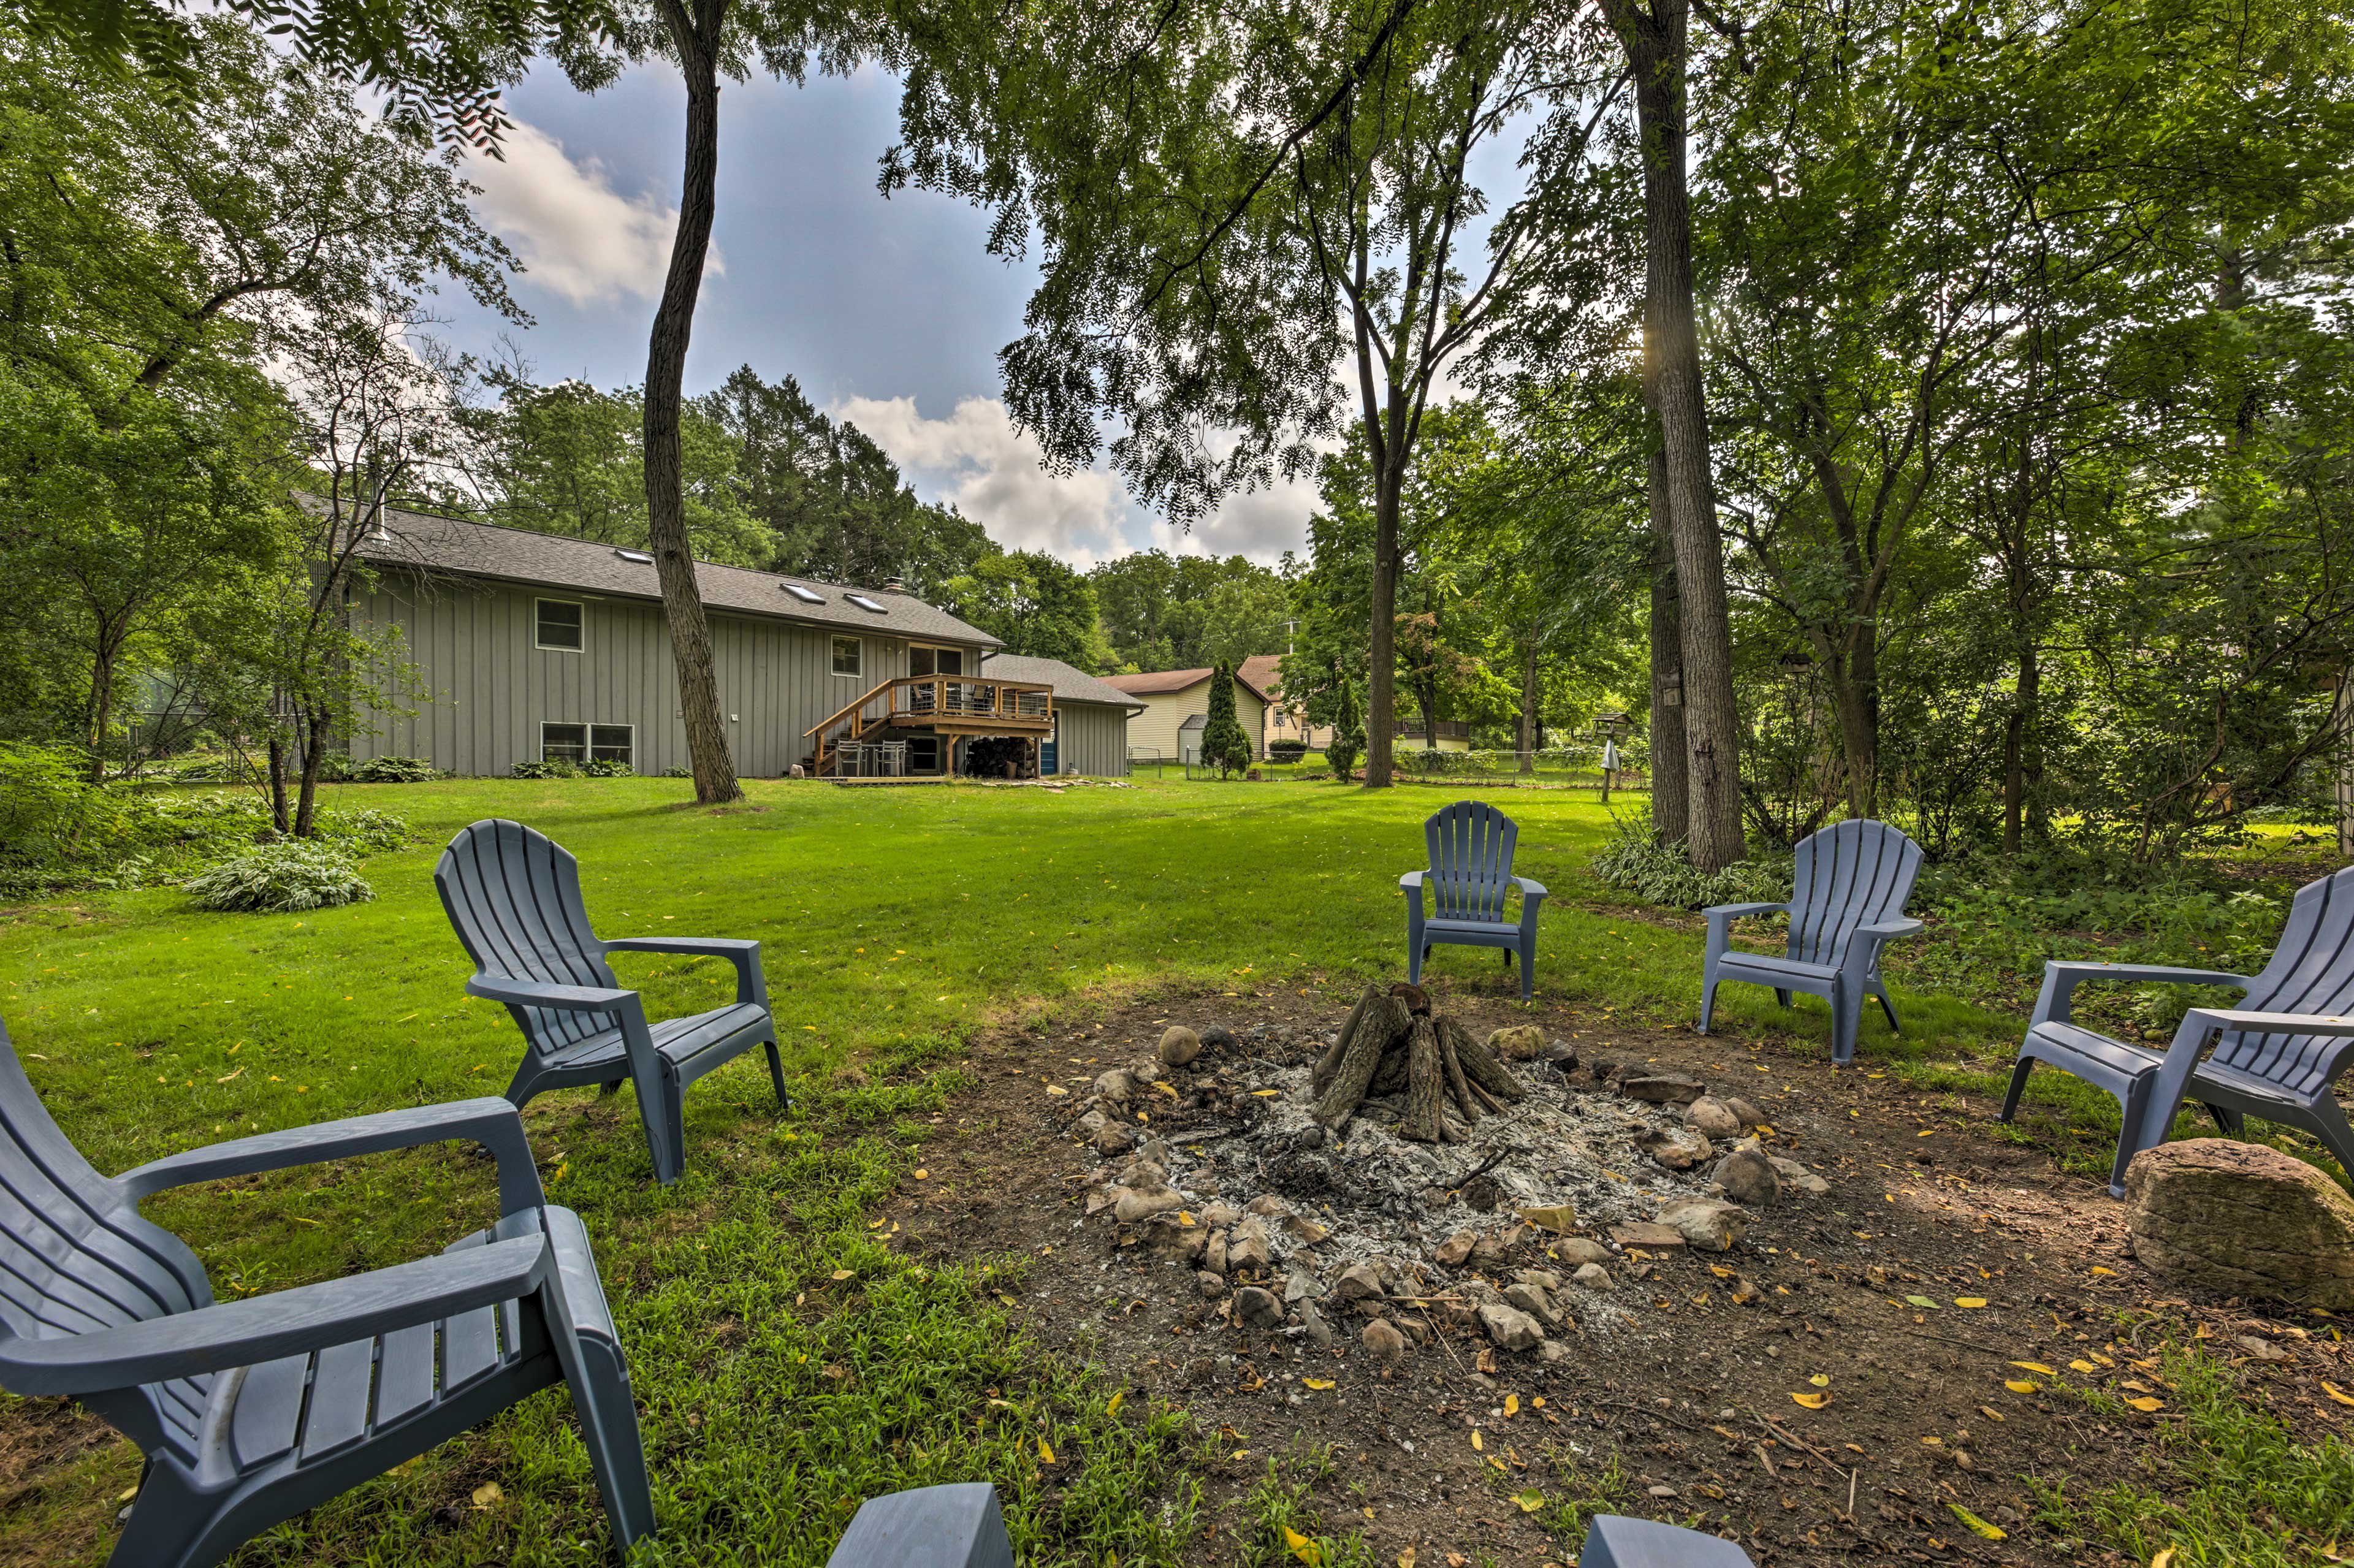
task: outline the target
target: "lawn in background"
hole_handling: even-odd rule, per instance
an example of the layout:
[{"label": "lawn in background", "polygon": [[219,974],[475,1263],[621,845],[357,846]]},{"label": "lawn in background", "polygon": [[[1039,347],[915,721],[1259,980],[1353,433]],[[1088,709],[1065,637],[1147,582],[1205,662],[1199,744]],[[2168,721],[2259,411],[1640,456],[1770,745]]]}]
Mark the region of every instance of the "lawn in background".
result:
[{"label": "lawn in background", "polygon": [[[600,933],[758,937],[798,1104],[776,1117],[757,1053],[704,1081],[687,1099],[688,1177],[656,1190],[630,1094],[554,1093],[525,1113],[554,1198],[583,1212],[607,1277],[641,1400],[663,1531],[643,1562],[819,1563],[863,1496],[984,1473],[1001,1485],[1017,1538],[1037,1562],[1165,1563],[1192,1526],[1181,1422],[1137,1399],[1112,1411],[1116,1372],[1048,1365],[1008,1320],[1019,1273],[938,1274],[907,1264],[869,1228],[872,1207],[917,1164],[973,1030],[1159,988],[1323,990],[1340,1009],[1364,980],[1402,978],[1404,922],[1396,876],[1422,864],[1422,819],[1455,796],[1440,789],[1148,782],[1129,788],[863,788],[754,780],[742,806],[696,810],[681,780],[626,779],[341,787],[333,796],[407,816],[416,844],[366,862],[374,903],[284,916],[194,913],[174,890],[87,895],[0,913],[0,1013],[54,1116],[104,1171],[247,1131],[502,1091],[520,1050],[504,1009],[462,997],[469,968],[429,884],[440,844],[471,820],[511,816],[545,831],[579,857],[589,911]],[[279,1531],[243,1562],[593,1562],[603,1549],[585,1458],[557,1393]],[[450,1149],[189,1190],[147,1207],[197,1246],[226,1298],[429,1254],[492,1214],[487,1166]],[[1614,910],[1584,868],[1610,819],[1592,799],[1532,790],[1498,797],[1521,826],[1520,871],[1553,889],[1543,927],[1540,994],[1608,1008],[1625,1022],[1687,1022],[1697,1001],[1698,924]],[[40,1472],[0,1520],[0,1563],[99,1563],[136,1456],[117,1443]],[[1906,1039],[1867,1021],[1865,1049],[1944,1054],[2005,1048],[2016,1023],[1956,1001],[1899,991]],[[733,994],[725,961],[620,956],[614,966],[660,1012],[695,1011]],[[1733,988],[1719,1017],[1821,1048],[1821,1010],[1776,1016],[1769,992]],[[1485,951],[1438,949],[1431,979],[1508,995],[1512,982]]]}]

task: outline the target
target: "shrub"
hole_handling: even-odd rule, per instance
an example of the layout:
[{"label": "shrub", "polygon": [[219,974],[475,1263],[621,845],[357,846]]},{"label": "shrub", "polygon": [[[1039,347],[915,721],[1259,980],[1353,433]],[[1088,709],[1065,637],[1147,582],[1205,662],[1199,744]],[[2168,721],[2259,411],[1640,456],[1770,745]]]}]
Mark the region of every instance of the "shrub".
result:
[{"label": "shrub", "polygon": [[1252,747],[1236,716],[1232,666],[1222,662],[1215,667],[1211,681],[1207,715],[1200,747],[1201,762],[1218,768],[1222,776],[1248,768],[1252,760]]},{"label": "shrub", "polygon": [[616,760],[590,760],[582,769],[587,777],[604,779],[634,777],[634,769],[628,764]]},{"label": "shrub", "polygon": [[546,759],[520,761],[514,764],[511,775],[517,779],[575,779],[582,776],[582,769],[579,765],[565,760]]},{"label": "shrub", "polygon": [[1339,681],[1332,724],[1332,736],[1326,747],[1326,756],[1338,778],[1346,779],[1352,777],[1364,751],[1365,736],[1362,712],[1354,683],[1343,676]]},{"label": "shrub", "polygon": [[433,781],[444,776],[427,760],[419,758],[387,756],[346,767],[343,776],[347,781],[362,783],[406,783]]},{"label": "shrub", "polygon": [[372,899],[374,892],[338,847],[316,842],[291,842],[263,845],[188,879],[184,885],[199,907],[224,912],[289,912],[334,906]]},{"label": "shrub", "polygon": [[1267,752],[1270,760],[1288,764],[1299,762],[1306,754],[1309,748],[1305,741],[1294,738],[1287,738],[1268,742]]},{"label": "shrub", "polygon": [[1681,844],[1663,842],[1653,831],[1647,814],[1614,814],[1614,832],[1610,842],[1594,857],[1593,868],[1602,882],[1653,904],[1689,908],[1731,903],[1787,900],[1794,871],[1788,859],[1742,861],[1712,874],[1691,867]]}]

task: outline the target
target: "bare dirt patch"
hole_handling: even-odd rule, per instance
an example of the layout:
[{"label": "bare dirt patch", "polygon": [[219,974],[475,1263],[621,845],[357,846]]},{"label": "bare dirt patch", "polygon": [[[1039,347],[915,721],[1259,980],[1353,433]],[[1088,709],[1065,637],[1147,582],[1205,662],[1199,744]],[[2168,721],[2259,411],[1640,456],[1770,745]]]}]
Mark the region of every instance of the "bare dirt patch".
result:
[{"label": "bare dirt patch", "polygon": [[[2131,1473],[2171,1409],[2117,1315],[2154,1305],[2200,1321],[2275,1393],[2274,1409],[2310,1434],[2338,1420],[2306,1390],[2345,1371],[2347,1347],[2230,1304],[2166,1299],[2129,1256],[2122,1211],[2094,1182],[2056,1174],[2044,1152],[1994,1138],[1991,1103],[1914,1089],[1877,1070],[1787,1059],[1728,1037],[1622,1028],[1598,1013],[1447,995],[1450,1012],[1477,1030],[1532,1022],[1581,1058],[1691,1076],[1765,1114],[1764,1149],[1820,1175],[1827,1190],[1747,1206],[1747,1234],[1730,1252],[1610,1241],[1641,1210],[1704,1192],[1708,1168],[1674,1172],[1637,1162],[1640,1128],[1669,1119],[1593,1077],[1517,1063],[1532,1087],[1516,1139],[1585,1128],[1597,1171],[1546,1148],[1491,1168],[1501,1192],[1426,1191],[1373,1175],[1396,1141],[1352,1122],[1342,1145],[1300,1148],[1290,1181],[1269,1163],[1275,1131],[1309,1125],[1294,1097],[1352,997],[1310,993],[1170,999],[1119,1006],[1095,1022],[1004,1028],[975,1049],[977,1086],[949,1105],[923,1173],[891,1207],[907,1245],[943,1260],[1021,1253],[1030,1263],[1017,1298],[1045,1345],[1117,1368],[1220,1436],[1196,1561],[1231,1562],[1241,1502],[1272,1455],[1320,1447],[1334,1466],[1316,1495],[1331,1530],[1363,1529],[1379,1561],[1564,1562],[1561,1503],[1606,1491],[1612,1510],[1692,1522],[1737,1537],[1761,1564],[1889,1560],[2014,1563],[2114,1561],[2035,1523],[2033,1481],[2099,1486]],[[1100,1196],[1119,1159],[1155,1158],[1193,1215],[1271,1197],[1268,1266],[1209,1287],[1200,1260],[1154,1244],[1151,1218],[1123,1224]],[[1168,1023],[1232,1033],[1135,1100],[1140,1150],[1110,1158],[1069,1130],[1104,1071],[1146,1062]],[[1576,1235],[1608,1249],[1606,1291],[1564,1286],[1551,1351],[1501,1349],[1461,1302],[1536,1271],[1567,1279]],[[1329,1346],[1304,1327],[1296,1299],[1279,1323],[1235,1311],[1235,1292],[1249,1277],[1280,1299],[1299,1273],[1313,1277]],[[2124,1423],[2099,1418],[2023,1361],[2084,1383],[2148,1389],[2159,1407]],[[1569,1234],[1514,1222],[1543,1192],[1515,1190],[1548,1171],[1582,1171]],[[1373,1251],[1410,1265],[1380,1298],[1343,1299],[1338,1275]],[[1492,1245],[1453,1266],[1433,1261],[1438,1242],[1468,1227]],[[1404,1330],[1404,1358],[1389,1362],[1363,1342],[1372,1314]],[[1361,1174],[1358,1192],[1315,1192],[1299,1166]],[[1458,1176],[1479,1143],[1431,1151]],[[1973,1532],[1957,1509],[2006,1531],[2000,1542]]]}]

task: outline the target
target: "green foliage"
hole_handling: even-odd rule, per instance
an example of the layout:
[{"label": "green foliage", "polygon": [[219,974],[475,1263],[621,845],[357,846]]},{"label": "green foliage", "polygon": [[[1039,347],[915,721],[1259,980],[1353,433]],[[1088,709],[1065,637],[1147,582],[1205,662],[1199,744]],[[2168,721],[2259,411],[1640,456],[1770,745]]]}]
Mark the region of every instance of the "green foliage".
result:
[{"label": "green foliage", "polygon": [[430,781],[445,776],[424,758],[384,755],[349,768],[345,776],[349,781],[358,783],[411,783]]},{"label": "green foliage", "polygon": [[1364,727],[1362,706],[1355,682],[1343,673],[1338,673],[1332,682],[1328,721],[1332,730],[1326,747],[1326,756],[1336,775],[1344,779],[1352,776],[1364,749]]},{"label": "green foliage", "polygon": [[1242,556],[1172,556],[1155,549],[1132,553],[1097,566],[1089,572],[1114,659],[1121,669],[1147,672],[1202,668],[1223,662],[1239,666],[1246,659],[1285,647],[1290,604],[1285,577]]},{"label": "green foliage", "polygon": [[955,614],[1002,641],[1010,653],[1059,660],[1089,673],[1106,671],[1113,659],[1098,621],[1097,598],[1088,578],[1045,552],[1023,551],[983,556],[967,573],[945,583],[943,590],[947,605]]},{"label": "green foliage", "polygon": [[1720,904],[1781,901],[1790,896],[1792,871],[1790,861],[1743,860],[1712,874],[1694,870],[1679,844],[1665,842],[1653,829],[1647,814],[1613,814],[1613,835],[1591,863],[1596,875],[1606,885],[1634,895],[1646,902],[1676,908],[1695,909]]},{"label": "green foliage", "polygon": [[339,848],[317,842],[295,841],[263,845],[186,879],[183,885],[198,906],[218,912],[282,913],[340,906],[372,899],[375,893]]},{"label": "green foliage", "polygon": [[1232,666],[1222,663],[1214,668],[1210,683],[1206,718],[1200,743],[1201,762],[1218,769],[1222,777],[1247,769],[1254,759],[1254,747],[1237,719],[1234,690],[1235,681]]},{"label": "green foliage", "polygon": [[512,777],[520,779],[560,779],[585,777],[585,771],[579,763],[560,759],[529,759],[518,761],[513,765]]}]

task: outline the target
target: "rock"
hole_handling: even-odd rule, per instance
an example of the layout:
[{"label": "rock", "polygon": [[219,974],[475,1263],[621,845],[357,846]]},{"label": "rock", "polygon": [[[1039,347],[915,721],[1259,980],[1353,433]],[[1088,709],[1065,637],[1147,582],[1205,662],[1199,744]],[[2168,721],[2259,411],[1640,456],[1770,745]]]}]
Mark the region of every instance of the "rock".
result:
[{"label": "rock", "polygon": [[1766,1124],[1766,1118],[1753,1105],[1743,1098],[1730,1097],[1723,1102],[1734,1113],[1744,1129],[1751,1129]]},{"label": "rock", "polygon": [[1225,1025],[1213,1023],[1200,1032],[1200,1042],[1204,1048],[1220,1049],[1235,1044],[1235,1036]]},{"label": "rock", "polygon": [[1469,1256],[1474,1247],[1480,1238],[1477,1233],[1467,1229],[1453,1234],[1434,1251],[1434,1260],[1444,1266],[1451,1268],[1461,1266]]},{"label": "rock", "polygon": [[1531,1316],[1549,1333],[1559,1333],[1564,1326],[1564,1319],[1547,1292],[1531,1283],[1516,1283],[1506,1287],[1504,1294],[1507,1302]]},{"label": "rock", "polygon": [[1694,1128],[1681,1126],[1650,1129],[1640,1135],[1637,1141],[1655,1164],[1670,1171],[1685,1171],[1707,1160],[1712,1151],[1708,1139]]},{"label": "rock", "polygon": [[1214,1200],[1204,1207],[1201,1217],[1204,1224],[1218,1228],[1229,1226],[1241,1217],[1240,1212],[1222,1200]]},{"label": "rock", "polygon": [[1493,1212],[1501,1201],[1503,1189],[1491,1174],[1481,1173],[1465,1183],[1459,1191],[1463,1201],[1472,1209],[1484,1213]]},{"label": "rock", "polygon": [[1598,1053],[1588,1059],[1588,1065],[1596,1083],[1609,1082],[1622,1073],[1641,1065],[1614,1053]]},{"label": "rock", "polygon": [[1525,1024],[1500,1028],[1490,1033],[1486,1042],[1489,1051],[1500,1059],[1518,1061],[1535,1060],[1547,1044],[1544,1031],[1536,1025]]},{"label": "rock", "polygon": [[1724,1252],[1740,1243],[1746,1234],[1747,1213],[1736,1204],[1711,1199],[1694,1199],[1675,1204],[1661,1211],[1659,1223],[1680,1233],[1690,1245],[1704,1250]]},{"label": "rock", "polygon": [[1177,1193],[1165,1188],[1139,1188],[1124,1186],[1119,1190],[1114,1205],[1115,1217],[1121,1223],[1133,1224],[1161,1213],[1173,1212],[1182,1206],[1182,1200]]},{"label": "rock", "polygon": [[1683,1115],[1685,1123],[1710,1139],[1728,1139],[1738,1136],[1743,1129],[1741,1119],[1725,1103],[1703,1095],[1686,1107]]},{"label": "rock", "polygon": [[1214,1272],[1205,1270],[1196,1274],[1195,1280],[1198,1290],[1204,1298],[1214,1300],[1224,1296],[1227,1288],[1225,1280],[1222,1275]]},{"label": "rock", "polygon": [[1269,1241],[1263,1220],[1250,1214],[1235,1224],[1227,1234],[1226,1259],[1228,1274],[1265,1272],[1270,1265]]},{"label": "rock", "polygon": [[1127,1161],[1119,1170],[1120,1184],[1140,1189],[1155,1190],[1168,1186],[1168,1173],[1164,1165],[1148,1159],[1140,1154]]},{"label": "rock", "polygon": [[1522,1234],[1522,1227],[1515,1225],[1500,1234],[1480,1237],[1471,1249],[1469,1260],[1473,1266],[1487,1269],[1500,1269],[1508,1263],[1513,1247],[1517,1245]]},{"label": "rock", "polygon": [[1706,1087],[1700,1080],[1679,1071],[1647,1068],[1624,1074],[1618,1081],[1620,1091],[1630,1098],[1663,1105],[1689,1105],[1702,1097]]},{"label": "rock", "polygon": [[1548,1365],[1556,1365],[1567,1362],[1575,1359],[1576,1352],[1567,1344],[1561,1340],[1549,1339],[1537,1347],[1537,1355],[1540,1361]]},{"label": "rock", "polygon": [[1101,1108],[1090,1108],[1075,1119],[1068,1129],[1070,1136],[1083,1142],[1092,1142],[1107,1126],[1113,1125]]},{"label": "rock", "polygon": [[1567,1204],[1522,1208],[1518,1213],[1521,1220],[1538,1228],[1564,1235],[1575,1228],[1577,1223],[1575,1209]]},{"label": "rock", "polygon": [[1386,1293],[1384,1283],[1380,1270],[1371,1262],[1359,1262],[1343,1270],[1334,1286],[1334,1292],[1342,1301],[1382,1300]]},{"label": "rock", "polygon": [[1302,1215],[1294,1214],[1284,1217],[1280,1223],[1285,1232],[1300,1245],[1312,1245],[1321,1242],[1331,1234],[1328,1228],[1320,1223]]},{"label": "rock", "polygon": [[1549,1293],[1558,1293],[1563,1287],[1563,1283],[1559,1276],[1548,1270],[1532,1268],[1516,1271],[1514,1277],[1516,1282],[1530,1285]]},{"label": "rock", "polygon": [[1578,1066],[1579,1056],[1573,1044],[1553,1037],[1539,1054],[1537,1059],[1550,1065],[1565,1075]]},{"label": "rock", "polygon": [[1829,1192],[1829,1184],[1826,1180],[1794,1159],[1768,1154],[1767,1159],[1785,1190],[1794,1190],[1810,1196],[1819,1196]]},{"label": "rock", "polygon": [[1203,1254],[1203,1267],[1206,1270],[1223,1276],[1227,1272],[1228,1265],[1226,1251],[1228,1240],[1224,1231],[1211,1231]]},{"label": "rock", "polygon": [[1368,1321],[1359,1334],[1361,1342],[1366,1351],[1383,1361],[1392,1364],[1402,1362],[1411,1351],[1406,1336],[1385,1319],[1376,1318]]},{"label": "rock", "polygon": [[1292,1213],[1290,1206],[1281,1199],[1267,1193],[1252,1200],[1246,1206],[1246,1212],[1253,1216],[1281,1217]]},{"label": "rock", "polygon": [[1304,1150],[1310,1150],[1322,1148],[1327,1140],[1326,1129],[1320,1124],[1312,1123],[1300,1130],[1295,1140],[1295,1147]]},{"label": "rock", "polygon": [[2126,1217],[2135,1255],[2150,1269],[2185,1285],[2216,1292],[2341,1311],[2354,1309],[2354,1200],[2315,1167],[2270,1147],[2221,1139],[2198,1139],[2166,1144],[2136,1156],[2126,1176]]},{"label": "rock", "polygon": [[1573,1236],[1561,1241],[1552,1249],[1564,1265],[1574,1269],[1588,1264],[1606,1264],[1612,1261],[1612,1254],[1600,1243],[1585,1236]]},{"label": "rock", "polygon": [[1200,1055],[1203,1048],[1202,1042],[1193,1030],[1182,1025],[1172,1025],[1165,1029],[1159,1042],[1157,1053],[1161,1062],[1171,1066],[1182,1066],[1189,1065]]},{"label": "rock", "polygon": [[1136,1146],[1136,1136],[1129,1128],[1114,1122],[1106,1125],[1093,1136],[1092,1142],[1097,1151],[1108,1155],[1126,1153]]},{"label": "rock", "polygon": [[1235,1293],[1234,1301],[1236,1320],[1246,1328],[1266,1331],[1280,1326],[1284,1320],[1285,1310],[1281,1302],[1274,1293],[1257,1287],[1245,1287]]},{"label": "rock", "polygon": [[1614,1282],[1608,1271],[1599,1263],[1589,1262],[1579,1265],[1573,1276],[1574,1281],[1585,1288],[1591,1290],[1606,1291],[1614,1288]]},{"label": "rock", "polygon": [[1482,1329],[1497,1346],[1510,1351],[1522,1351],[1533,1349],[1546,1339],[1544,1330],[1536,1319],[1522,1308],[1507,1304],[1492,1303],[1479,1307],[1478,1316]]},{"label": "rock", "polygon": [[1284,1300],[1288,1306],[1325,1296],[1325,1288],[1310,1270],[1295,1265],[1288,1272],[1283,1290]]},{"label": "rock", "polygon": [[1308,1339],[1319,1349],[1329,1349],[1334,1341],[1333,1330],[1318,1309],[1313,1300],[1300,1300],[1294,1308],[1299,1319]]},{"label": "rock", "polygon": [[1114,1206],[1121,1191],[1119,1187],[1107,1185],[1091,1190],[1086,1199],[1085,1213],[1089,1217]]},{"label": "rock", "polygon": [[1199,1266],[1204,1255],[1210,1233],[1198,1224],[1182,1224],[1172,1216],[1159,1216],[1146,1227],[1146,1239],[1151,1251],[1158,1255]]},{"label": "rock", "polygon": [[1610,1237],[1623,1246],[1654,1249],[1671,1249],[1684,1246],[1688,1244],[1681,1231],[1664,1224],[1638,1222],[1612,1226]]},{"label": "rock", "polygon": [[1746,1306],[1755,1304],[1763,1298],[1763,1292],[1760,1287],[1747,1277],[1736,1275],[1730,1294],[1732,1300],[1737,1305]]},{"label": "rock", "polygon": [[1115,1068],[1105,1071],[1095,1079],[1092,1087],[1094,1094],[1123,1106],[1133,1097],[1139,1086],[1137,1080],[1126,1069]]},{"label": "rock", "polygon": [[1770,1160],[1759,1151],[1744,1150],[1729,1154],[1715,1166],[1713,1177],[1730,1201],[1744,1205],[1770,1204],[1779,1197],[1780,1180]]},{"label": "rock", "polygon": [[1161,1139],[1155,1137],[1145,1140],[1138,1150],[1138,1157],[1150,1161],[1164,1169],[1168,1166],[1171,1157],[1170,1148]]}]

